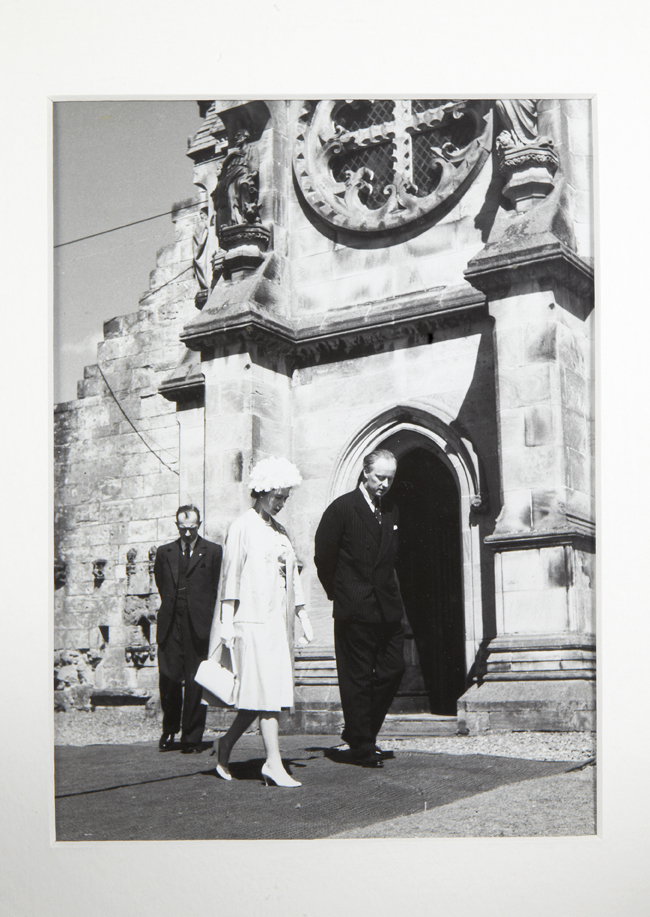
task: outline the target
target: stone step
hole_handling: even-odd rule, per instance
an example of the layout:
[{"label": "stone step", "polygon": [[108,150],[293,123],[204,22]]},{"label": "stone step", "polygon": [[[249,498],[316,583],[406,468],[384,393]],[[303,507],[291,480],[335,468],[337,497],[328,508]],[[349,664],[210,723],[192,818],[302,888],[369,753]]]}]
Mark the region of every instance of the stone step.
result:
[{"label": "stone step", "polygon": [[446,716],[420,713],[410,714],[404,713],[400,714],[387,714],[381,730],[380,736],[420,735],[425,736],[445,736],[456,735],[458,731],[458,722],[456,716]]}]

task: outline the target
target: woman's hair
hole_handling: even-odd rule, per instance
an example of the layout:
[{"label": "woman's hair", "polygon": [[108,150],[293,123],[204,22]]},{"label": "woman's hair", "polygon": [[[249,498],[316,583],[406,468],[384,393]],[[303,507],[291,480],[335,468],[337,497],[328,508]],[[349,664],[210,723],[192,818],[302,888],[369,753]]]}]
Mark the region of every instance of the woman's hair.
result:
[{"label": "woman's hair", "polygon": [[249,483],[252,495],[257,496],[262,493],[298,486],[303,481],[297,467],[286,459],[281,457],[271,456],[256,463],[251,472]]}]

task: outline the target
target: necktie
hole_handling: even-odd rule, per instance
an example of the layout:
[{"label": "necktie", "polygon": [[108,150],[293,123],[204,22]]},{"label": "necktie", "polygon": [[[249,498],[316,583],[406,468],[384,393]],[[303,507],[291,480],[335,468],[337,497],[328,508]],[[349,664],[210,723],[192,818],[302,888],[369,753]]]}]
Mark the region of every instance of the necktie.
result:
[{"label": "necktie", "polygon": [[376,518],[378,523],[381,525],[381,507],[379,499],[375,498],[374,502],[373,500],[375,518]]}]

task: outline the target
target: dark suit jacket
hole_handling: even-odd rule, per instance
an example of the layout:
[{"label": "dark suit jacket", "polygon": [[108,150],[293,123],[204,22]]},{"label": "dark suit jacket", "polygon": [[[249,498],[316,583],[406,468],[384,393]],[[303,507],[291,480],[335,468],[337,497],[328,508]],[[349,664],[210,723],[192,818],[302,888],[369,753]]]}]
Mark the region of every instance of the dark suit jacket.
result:
[{"label": "dark suit jacket", "polygon": [[315,562],[319,578],[328,596],[333,602],[333,615],[335,619],[368,623],[397,622],[402,619],[403,606],[394,565],[398,546],[398,509],[385,497],[382,508],[382,526],[378,523],[362,493],[357,489],[333,501],[323,515],[315,536]]},{"label": "dark suit jacket", "polygon": [[[187,599],[191,626],[198,639],[207,643],[215,609],[222,558],[222,547],[199,536],[190,560],[187,575]],[[178,540],[159,547],[156,554],[154,569],[154,576],[161,600],[157,624],[157,643],[164,643],[172,622],[178,577],[178,571],[182,543]]]}]

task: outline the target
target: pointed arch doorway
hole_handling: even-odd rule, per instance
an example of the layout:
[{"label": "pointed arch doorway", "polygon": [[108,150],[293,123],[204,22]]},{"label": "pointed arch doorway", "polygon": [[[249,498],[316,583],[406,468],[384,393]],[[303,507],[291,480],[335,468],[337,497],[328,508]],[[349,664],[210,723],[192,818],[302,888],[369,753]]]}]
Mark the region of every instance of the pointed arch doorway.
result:
[{"label": "pointed arch doorway", "polygon": [[398,470],[391,494],[400,509],[400,554],[398,560],[398,574],[406,611],[405,674],[391,711],[456,716],[457,700],[466,690],[465,623],[463,584],[460,496],[454,473],[426,437],[405,431],[392,435],[381,446],[394,452],[398,459]]}]

